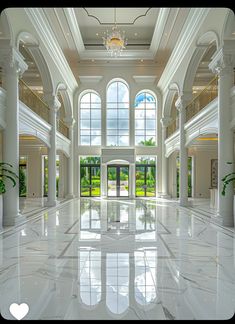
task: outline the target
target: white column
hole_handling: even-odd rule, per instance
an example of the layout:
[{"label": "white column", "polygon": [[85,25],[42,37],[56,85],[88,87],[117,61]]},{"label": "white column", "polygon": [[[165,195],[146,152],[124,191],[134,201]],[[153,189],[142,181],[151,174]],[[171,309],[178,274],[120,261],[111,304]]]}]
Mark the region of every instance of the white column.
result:
[{"label": "white column", "polygon": [[171,120],[171,118],[169,117],[163,117],[165,118],[161,118],[162,130],[162,146],[161,144],[162,150],[161,154],[162,158],[161,171],[162,188],[160,197],[163,198],[170,198],[169,194],[168,193],[168,159],[165,155],[165,147],[166,131],[166,127],[170,124]]},{"label": "white column", "polygon": [[[3,71],[5,75],[6,97],[6,106],[5,115],[6,127],[3,132],[3,161],[12,165],[13,166],[12,170],[18,175],[19,165],[19,97],[18,82],[19,74],[22,74],[28,67],[24,60],[23,56],[10,46],[10,41],[6,39],[0,41],[0,65],[3,66]],[[19,211],[19,185],[18,180],[15,187],[12,187],[11,182],[6,180],[6,192],[3,196],[3,226],[11,226],[20,223],[24,218]]]},{"label": "white column", "polygon": [[[231,100],[231,88],[233,84],[233,68],[235,64],[235,44],[234,40],[224,41],[224,46],[218,50],[209,66],[212,71],[218,74],[218,147],[218,209],[217,213],[218,219],[224,226],[234,226],[233,207],[233,186],[232,182],[227,186],[225,196],[222,195],[222,189],[223,185],[222,178],[228,174],[234,171],[234,151],[233,132],[230,123],[232,119]],[[231,164],[227,164],[227,162],[231,162]]]},{"label": "white column", "polygon": [[65,120],[66,123],[69,128],[69,138],[71,142],[70,147],[70,156],[68,160],[68,169],[67,167],[68,173],[67,171],[68,179],[68,193],[66,196],[66,198],[74,198],[74,181],[73,183],[74,175],[74,125],[75,121],[72,117],[69,121],[67,120]]},{"label": "white column", "polygon": [[104,163],[102,163],[101,166],[101,195],[102,197],[106,197],[107,195],[107,165]]},{"label": "white column", "polygon": [[129,178],[129,192],[130,198],[135,198],[135,163],[130,163]]},{"label": "white column", "polygon": [[189,102],[189,96],[186,97],[186,95],[181,95],[177,100],[175,104],[179,112],[179,130],[180,150],[179,154],[180,164],[180,171],[179,192],[179,202],[180,206],[187,206],[188,204],[188,151],[186,146],[185,145],[186,140],[185,135],[184,127],[186,120],[186,108],[185,110],[188,100]]},{"label": "white column", "polygon": [[46,206],[54,206],[57,204],[56,191],[56,135],[57,125],[56,120],[57,116],[57,112],[61,104],[60,103],[56,96],[52,96],[45,97],[46,100],[50,108],[50,122],[51,126],[50,141],[50,148],[48,148],[48,199],[46,203]]},{"label": "white column", "polygon": [[60,153],[59,156],[59,179],[58,194],[58,198],[64,198],[65,192],[65,185],[64,187],[65,179],[65,170],[64,166],[65,162],[65,157],[63,153]]}]

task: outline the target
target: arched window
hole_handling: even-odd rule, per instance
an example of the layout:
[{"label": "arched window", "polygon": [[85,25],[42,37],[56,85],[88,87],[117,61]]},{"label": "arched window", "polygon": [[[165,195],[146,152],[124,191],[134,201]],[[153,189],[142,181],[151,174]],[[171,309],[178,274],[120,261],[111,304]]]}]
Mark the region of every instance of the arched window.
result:
[{"label": "arched window", "polygon": [[127,86],[124,82],[120,81],[114,81],[108,86],[107,93],[107,125],[106,123],[107,129],[107,146],[129,146],[129,90]]},{"label": "arched window", "polygon": [[92,92],[88,92],[81,97],[80,104],[80,145],[101,145],[101,99],[96,93]]},{"label": "arched window", "polygon": [[135,145],[152,146],[156,146],[156,99],[150,92],[144,91],[136,95],[135,104]]}]

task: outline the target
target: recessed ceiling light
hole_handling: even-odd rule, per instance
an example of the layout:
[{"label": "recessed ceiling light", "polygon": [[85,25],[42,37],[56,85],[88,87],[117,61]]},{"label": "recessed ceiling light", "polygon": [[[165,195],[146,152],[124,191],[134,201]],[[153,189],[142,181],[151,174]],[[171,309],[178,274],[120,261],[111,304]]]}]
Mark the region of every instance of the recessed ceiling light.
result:
[{"label": "recessed ceiling light", "polygon": [[93,59],[90,61],[95,62],[95,60]]},{"label": "recessed ceiling light", "polygon": [[235,35],[235,32],[233,32],[232,35]]},{"label": "recessed ceiling light", "polygon": [[136,32],[135,31],[134,36],[137,36],[139,34]]},{"label": "recessed ceiling light", "polygon": [[99,36],[98,32],[97,34],[96,32],[96,36]]},{"label": "recessed ceiling light", "polygon": [[37,74],[36,73],[36,77],[39,77],[41,75]]},{"label": "recessed ceiling light", "polygon": [[142,59],[139,61],[143,62],[145,60]]}]

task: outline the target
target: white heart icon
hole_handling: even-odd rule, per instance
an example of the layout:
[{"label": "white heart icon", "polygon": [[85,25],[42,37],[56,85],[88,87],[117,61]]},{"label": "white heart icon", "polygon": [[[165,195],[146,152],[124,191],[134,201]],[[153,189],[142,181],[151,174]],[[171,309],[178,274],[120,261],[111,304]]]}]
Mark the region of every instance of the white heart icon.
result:
[{"label": "white heart icon", "polygon": [[19,305],[15,303],[12,303],[9,308],[11,314],[18,320],[20,320],[26,316],[29,310],[29,306],[25,303],[23,303]]}]

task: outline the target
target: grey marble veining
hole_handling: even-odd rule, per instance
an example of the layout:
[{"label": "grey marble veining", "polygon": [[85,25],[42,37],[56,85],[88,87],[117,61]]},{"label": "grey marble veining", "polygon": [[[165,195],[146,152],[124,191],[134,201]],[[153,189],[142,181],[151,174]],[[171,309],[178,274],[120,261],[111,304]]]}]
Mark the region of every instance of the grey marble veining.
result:
[{"label": "grey marble veining", "polygon": [[141,320],[160,319],[170,320],[191,319],[228,319],[233,316],[235,307],[235,239],[232,231],[212,223],[198,214],[179,208],[174,201],[159,199],[118,200],[94,199],[74,199],[55,210],[38,214],[24,224],[15,228],[10,228],[0,235],[0,308],[2,316],[7,319],[14,319],[8,308],[13,303],[28,303],[29,312],[24,319],[40,319],[44,320],[69,319],[77,320],[88,319],[94,320],[119,319]]}]

